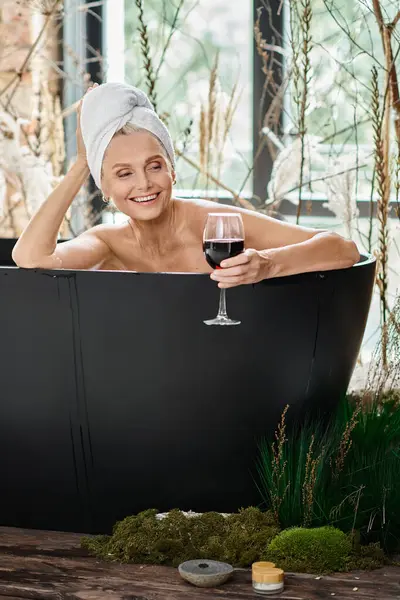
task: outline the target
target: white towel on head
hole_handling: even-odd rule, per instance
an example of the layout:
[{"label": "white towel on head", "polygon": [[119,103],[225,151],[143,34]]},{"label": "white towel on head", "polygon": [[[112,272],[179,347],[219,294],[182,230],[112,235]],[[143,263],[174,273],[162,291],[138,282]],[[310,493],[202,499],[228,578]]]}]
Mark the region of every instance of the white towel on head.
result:
[{"label": "white towel on head", "polygon": [[101,190],[101,169],[105,151],[115,133],[129,122],[139,127],[147,130],[157,137],[164,147],[173,166],[175,162],[173,144],[167,128],[157,115],[145,93],[134,87],[126,84],[109,82],[94,88],[84,96],[81,112],[81,131],[86,150],[88,164],[95,183]]}]

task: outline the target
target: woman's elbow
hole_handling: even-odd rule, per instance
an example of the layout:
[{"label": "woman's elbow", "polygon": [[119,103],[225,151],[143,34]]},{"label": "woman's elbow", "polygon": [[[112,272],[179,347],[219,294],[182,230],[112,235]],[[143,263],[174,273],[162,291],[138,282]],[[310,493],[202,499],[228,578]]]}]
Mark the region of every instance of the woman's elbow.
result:
[{"label": "woman's elbow", "polygon": [[351,240],[347,240],[347,242],[349,246],[349,253],[351,256],[352,265],[353,265],[359,262],[361,257],[360,253],[357,246],[355,242]]},{"label": "woman's elbow", "polygon": [[352,240],[347,239],[335,233],[330,234],[336,238],[338,261],[341,263],[340,267],[348,267],[352,266],[357,263],[360,259],[360,254],[356,243]]},{"label": "woman's elbow", "polygon": [[21,258],[20,256],[12,254],[12,259],[17,267],[26,269],[30,269],[37,268],[37,265],[23,257]]},{"label": "woman's elbow", "polygon": [[13,249],[11,255],[13,260],[17,267],[29,269],[38,267],[37,263],[34,261],[32,259],[26,252],[22,252],[16,245]]}]

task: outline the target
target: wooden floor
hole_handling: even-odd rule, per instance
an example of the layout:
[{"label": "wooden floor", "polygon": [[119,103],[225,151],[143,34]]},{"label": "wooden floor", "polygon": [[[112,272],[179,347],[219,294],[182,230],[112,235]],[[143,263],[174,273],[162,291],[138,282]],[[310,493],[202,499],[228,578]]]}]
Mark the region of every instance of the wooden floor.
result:
[{"label": "wooden floor", "polygon": [[[52,600],[193,600],[198,599],[238,600],[263,597],[252,592],[250,570],[237,570],[228,584],[214,589],[203,589],[194,587],[182,581],[176,569],[166,567],[108,564],[87,556],[80,548],[80,536],[76,534],[25,530],[0,527],[0,600],[16,600],[29,599]],[[335,596],[339,600],[357,599],[364,600],[391,600],[400,599],[400,568],[388,567],[371,573],[361,572],[320,578],[310,575],[286,575],[286,587],[282,594],[266,597],[290,600],[324,600]]]}]

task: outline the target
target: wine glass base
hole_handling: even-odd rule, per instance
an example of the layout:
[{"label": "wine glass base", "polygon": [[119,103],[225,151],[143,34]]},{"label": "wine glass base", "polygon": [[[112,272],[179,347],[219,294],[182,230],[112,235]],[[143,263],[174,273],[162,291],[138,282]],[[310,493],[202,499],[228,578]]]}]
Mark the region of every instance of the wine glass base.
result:
[{"label": "wine glass base", "polygon": [[209,320],[202,321],[207,325],[237,325],[241,324],[241,321],[237,320],[233,320],[228,317],[221,316],[217,316],[216,318]]}]

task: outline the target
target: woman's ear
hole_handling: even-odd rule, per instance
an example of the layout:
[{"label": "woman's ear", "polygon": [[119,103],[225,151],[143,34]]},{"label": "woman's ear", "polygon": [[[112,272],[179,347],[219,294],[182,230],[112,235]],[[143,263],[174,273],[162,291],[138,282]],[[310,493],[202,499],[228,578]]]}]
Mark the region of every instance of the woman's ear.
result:
[{"label": "woman's ear", "polygon": [[172,181],[174,186],[176,183],[176,174],[174,170],[172,170],[171,173]]}]

